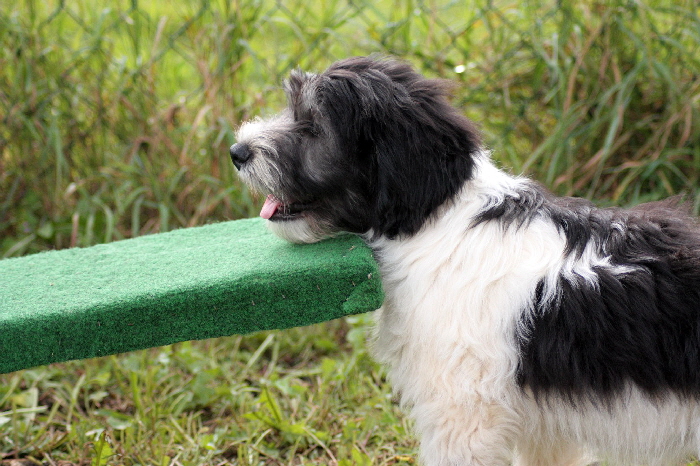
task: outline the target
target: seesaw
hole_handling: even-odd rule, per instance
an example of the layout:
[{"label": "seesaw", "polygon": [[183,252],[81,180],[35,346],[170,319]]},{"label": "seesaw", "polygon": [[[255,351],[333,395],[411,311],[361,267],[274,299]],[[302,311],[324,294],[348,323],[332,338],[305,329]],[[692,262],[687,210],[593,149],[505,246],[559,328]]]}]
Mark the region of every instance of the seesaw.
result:
[{"label": "seesaw", "polygon": [[293,245],[279,239],[267,230],[262,219],[248,219],[179,230],[90,247],[47,252],[0,261],[0,374],[55,362],[96,357],[187,341],[266,330],[303,326],[374,310],[381,306],[383,295],[378,269],[371,252],[357,236],[346,235],[309,245]]}]

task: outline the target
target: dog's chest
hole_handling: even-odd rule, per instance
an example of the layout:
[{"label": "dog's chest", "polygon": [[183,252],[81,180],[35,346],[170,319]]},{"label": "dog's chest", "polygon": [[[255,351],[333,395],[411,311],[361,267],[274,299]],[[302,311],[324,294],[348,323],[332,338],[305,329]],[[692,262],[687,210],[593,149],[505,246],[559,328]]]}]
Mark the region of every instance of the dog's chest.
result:
[{"label": "dog's chest", "polygon": [[379,320],[376,349],[379,359],[389,365],[391,377],[401,391],[423,379],[430,387],[437,381],[450,379],[450,384],[476,390],[481,385],[492,386],[496,379],[511,378],[517,364],[517,345],[515,339],[515,328],[523,312],[529,312],[532,298],[539,280],[555,267],[563,245],[557,233],[539,225],[514,232],[505,231],[495,223],[486,223],[473,228],[454,228],[455,221],[447,222],[443,225],[439,222],[412,238],[384,243],[378,249],[386,298]]}]

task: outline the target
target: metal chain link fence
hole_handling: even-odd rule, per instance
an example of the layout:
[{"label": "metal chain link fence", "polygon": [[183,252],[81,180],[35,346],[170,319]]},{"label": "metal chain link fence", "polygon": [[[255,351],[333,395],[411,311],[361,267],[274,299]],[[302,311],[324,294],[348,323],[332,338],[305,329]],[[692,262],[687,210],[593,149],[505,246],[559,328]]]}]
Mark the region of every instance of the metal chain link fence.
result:
[{"label": "metal chain link fence", "polygon": [[[469,1],[259,0],[109,3],[27,0],[0,8],[0,242],[0,251],[22,252],[38,240],[60,248],[200,223],[209,218],[231,218],[251,214],[251,201],[239,187],[230,188],[232,174],[225,155],[239,121],[278,110],[285,103],[279,85],[292,67],[320,71],[336,59],[353,55],[388,54],[408,60],[426,74],[455,80],[455,104],[479,123],[496,157],[514,170],[532,173],[557,192],[628,202],[680,192],[688,192],[699,209],[700,139],[697,120],[700,91],[700,22],[695,2],[650,1],[645,3],[624,0],[571,2],[473,0]],[[90,217],[107,234],[76,241],[76,231],[88,231]]]}]

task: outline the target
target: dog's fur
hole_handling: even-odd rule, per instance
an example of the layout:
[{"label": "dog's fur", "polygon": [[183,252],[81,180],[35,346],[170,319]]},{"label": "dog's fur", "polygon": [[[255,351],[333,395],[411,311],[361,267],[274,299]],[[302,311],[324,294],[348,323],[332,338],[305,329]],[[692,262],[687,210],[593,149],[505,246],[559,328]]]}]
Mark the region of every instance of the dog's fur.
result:
[{"label": "dog's fur", "polygon": [[294,71],[285,86],[290,106],[276,117],[244,124],[230,152],[244,182],[271,196],[262,210],[274,231],[291,242],[313,242],[342,231],[361,234],[376,253],[387,297],[377,323],[376,354],[388,367],[390,379],[413,418],[421,441],[421,456],[425,465],[580,465],[599,459],[621,464],[673,464],[700,453],[700,227],[675,201],[645,204],[629,210],[597,208],[585,200],[555,197],[529,179],[511,176],[495,168],[473,124],[448,104],[446,83],[421,77],[407,64],[391,59],[354,58],[337,62],[320,75]]}]

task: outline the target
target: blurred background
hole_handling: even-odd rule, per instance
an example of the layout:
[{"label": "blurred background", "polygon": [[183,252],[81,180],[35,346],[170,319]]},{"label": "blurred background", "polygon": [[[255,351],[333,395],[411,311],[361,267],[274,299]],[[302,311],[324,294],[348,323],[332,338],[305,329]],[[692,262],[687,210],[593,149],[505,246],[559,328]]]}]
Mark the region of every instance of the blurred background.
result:
[{"label": "blurred background", "polygon": [[[375,53],[390,54],[410,62],[426,75],[457,81],[453,103],[479,124],[498,163],[509,171],[531,175],[559,195],[585,196],[602,205],[627,205],[682,193],[696,214],[700,209],[700,23],[698,3],[689,0],[523,1],[473,0],[209,0],[170,1],[20,0],[0,5],[0,258],[51,249],[84,246],[151,233],[256,215],[261,203],[238,182],[227,154],[237,126],[248,118],[273,114],[285,104],[280,82],[295,67],[318,72],[339,58]],[[367,315],[304,329],[190,343],[98,360],[62,364],[0,376],[0,461],[11,458],[48,464],[414,464],[415,446],[379,369],[366,354]]]},{"label": "blurred background", "polygon": [[258,202],[238,184],[227,154],[236,127],[247,118],[277,112],[285,102],[280,83],[293,67],[319,72],[338,58],[374,53],[391,54],[409,61],[428,76],[458,81],[454,103],[480,125],[496,159],[507,169],[534,176],[558,194],[585,196],[603,204],[628,204],[680,193],[699,211],[700,135],[698,119],[700,91],[700,23],[696,1],[515,2],[479,1],[255,0],[166,2],[77,0],[69,2],[24,0],[0,6],[0,256],[13,256],[45,249],[81,246],[205,223],[256,215]]}]

